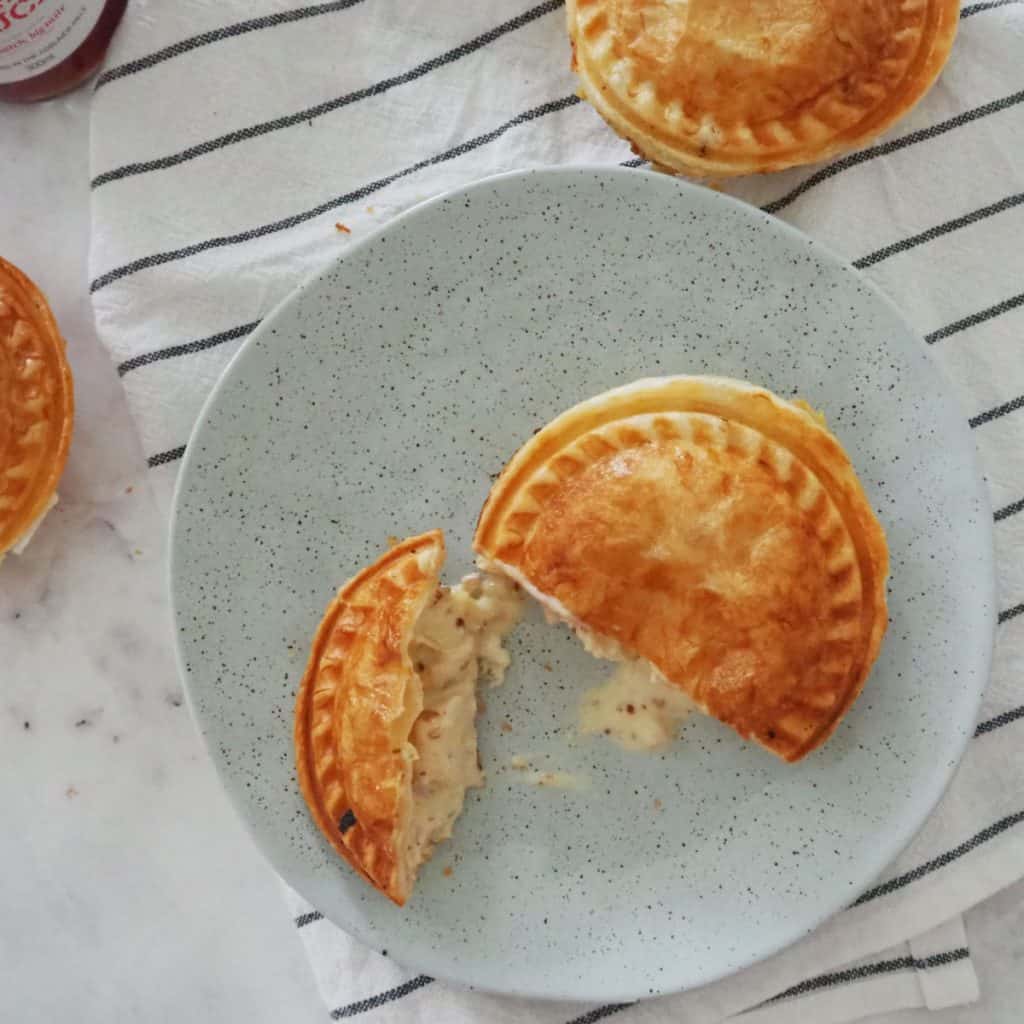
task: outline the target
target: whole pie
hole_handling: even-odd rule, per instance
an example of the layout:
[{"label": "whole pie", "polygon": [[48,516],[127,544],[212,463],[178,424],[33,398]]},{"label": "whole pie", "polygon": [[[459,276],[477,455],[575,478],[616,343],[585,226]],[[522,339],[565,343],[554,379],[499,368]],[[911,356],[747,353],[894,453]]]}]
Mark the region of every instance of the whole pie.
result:
[{"label": "whole pie", "polygon": [[55,500],[55,491],[67,457],[73,425],[73,386],[62,337],[44,296],[22,272],[0,258],[0,559],[10,549],[19,547]]},{"label": "whole pie", "polygon": [[691,175],[720,177],[775,170],[824,159],[869,142],[914,106],[930,88],[948,58],[958,24],[959,0],[628,0],[567,0],[568,29],[582,94],[637,153],[664,168]]},{"label": "whole pie", "polygon": [[885,587],[889,561],[885,537],[843,448],[816,412],[747,383],[717,377],[672,377],[638,381],[583,402],[554,419],[515,454],[494,485],[478,521],[474,542],[482,567],[520,582],[555,617],[571,624],[591,652],[614,661],[640,661],[649,677],[682,691],[689,702],[788,761],[798,760],[825,741],[857,697],[878,654],[887,621]]},{"label": "whole pie", "polygon": [[409,898],[419,867],[450,834],[462,807],[466,788],[483,785],[476,743],[477,679],[481,672],[499,681],[509,661],[500,641],[518,618],[522,599],[516,586],[505,579],[470,576],[451,589],[438,585],[445,554],[443,534],[437,530],[401,541],[343,585],[327,609],[315,637],[297,700],[294,736],[300,787],[317,826],[336,850],[373,885],[401,906]]}]

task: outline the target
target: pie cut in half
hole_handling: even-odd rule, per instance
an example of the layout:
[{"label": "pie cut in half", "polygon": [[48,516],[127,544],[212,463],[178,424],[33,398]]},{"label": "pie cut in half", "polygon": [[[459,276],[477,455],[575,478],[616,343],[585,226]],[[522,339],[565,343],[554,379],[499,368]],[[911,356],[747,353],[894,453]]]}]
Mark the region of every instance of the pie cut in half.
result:
[{"label": "pie cut in half", "polygon": [[499,682],[510,660],[500,641],[518,619],[522,601],[518,586],[507,579],[471,575],[451,589],[438,585],[445,554],[443,534],[437,530],[401,541],[346,583],[330,604],[317,631],[297,699],[294,739],[300,788],[316,824],[337,852],[373,885],[401,906],[409,898],[419,867],[450,833],[462,809],[466,788],[483,785],[476,740],[477,682],[480,672]]},{"label": "pie cut in half", "polygon": [[66,461],[73,427],[73,384],[65,353],[65,345],[46,300],[37,287],[17,268],[0,258],[0,561],[8,550],[20,550],[54,501],[57,486]]},{"label": "pie cut in half", "polygon": [[687,695],[699,708],[787,761],[797,761],[824,742],[858,695],[877,656],[887,623],[885,588],[889,561],[885,537],[841,444],[812,409],[743,382],[719,377],[682,376],[643,380],[586,400],[553,420],[518,451],[496,481],[479,517],[474,543],[480,566],[519,582],[552,616],[569,624],[593,654],[618,661],[635,661]]},{"label": "pie cut in half", "polygon": [[769,171],[822,160],[868,143],[911,109],[928,91],[948,59],[958,24],[960,0],[580,0],[567,0],[568,27],[581,94],[639,154],[664,169],[696,177],[724,177]]}]

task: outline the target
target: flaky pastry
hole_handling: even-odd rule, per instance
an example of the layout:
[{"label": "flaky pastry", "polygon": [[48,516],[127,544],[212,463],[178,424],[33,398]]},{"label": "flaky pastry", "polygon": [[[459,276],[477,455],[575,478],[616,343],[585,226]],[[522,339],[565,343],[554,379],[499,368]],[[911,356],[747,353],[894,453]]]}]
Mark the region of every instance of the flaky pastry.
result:
[{"label": "flaky pastry", "polygon": [[818,161],[866,144],[911,109],[928,91],[948,58],[958,25],[959,0],[638,0],[567,0],[568,29],[582,93],[614,130],[630,142],[637,153],[665,169],[697,177],[722,177],[768,171]]},{"label": "flaky pastry", "polygon": [[578,632],[592,653],[615,660],[642,659],[702,709],[789,762],[799,759],[825,741],[860,692],[878,653],[887,622],[885,589],[889,561],[885,538],[844,450],[816,413],[756,386],[717,377],[670,377],[640,381],[585,401],[554,419],[517,452],[494,484],[480,516],[473,544],[484,568],[508,574]]},{"label": "flaky pastry", "polygon": [[317,825],[336,851],[373,885],[401,906],[409,897],[420,865],[430,857],[436,844],[448,838],[462,807],[466,788],[484,784],[476,746],[477,678],[481,670],[499,681],[509,661],[500,641],[518,618],[521,600],[517,587],[504,579],[470,576],[451,589],[438,586],[445,553],[443,534],[437,530],[400,542],[341,587],[319,626],[297,699],[294,737],[300,787]]},{"label": "flaky pastry", "polygon": [[44,296],[22,272],[0,258],[0,559],[28,533],[51,505],[67,457],[73,425],[73,388],[63,340]]}]

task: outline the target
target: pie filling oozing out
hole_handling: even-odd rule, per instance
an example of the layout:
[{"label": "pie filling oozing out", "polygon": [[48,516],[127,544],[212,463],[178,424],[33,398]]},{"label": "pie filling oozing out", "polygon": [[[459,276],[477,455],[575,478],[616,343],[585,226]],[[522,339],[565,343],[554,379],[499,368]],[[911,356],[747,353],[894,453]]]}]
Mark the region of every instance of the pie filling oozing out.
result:
[{"label": "pie filling oozing out", "polygon": [[579,701],[577,719],[578,732],[582,735],[601,735],[627,750],[648,751],[664,747],[677,738],[680,724],[694,711],[704,710],[681,689],[669,682],[653,664],[633,656],[613,637],[601,635],[590,630],[556,599],[539,591],[525,576],[511,567],[479,556],[478,565],[492,578],[506,578],[513,581],[539,603],[548,622],[568,625],[585,650],[595,658],[616,663],[616,668],[605,681],[583,691]]},{"label": "pie filling oozing out", "polygon": [[508,578],[471,575],[452,588],[440,587],[433,602],[419,615],[410,642],[409,649],[422,689],[422,708],[413,725],[409,740],[416,754],[412,767],[412,808],[405,834],[405,851],[408,867],[413,872],[432,855],[434,846],[451,836],[453,823],[462,811],[465,789],[485,784],[478,756],[476,727],[478,678],[490,678],[494,686],[501,682],[510,659],[501,642],[520,617],[523,595]]},{"label": "pie filling oozing out", "polygon": [[341,588],[321,622],[299,692],[296,709],[295,742],[300,787],[315,821],[335,849],[375,886],[401,906],[411,893],[418,869],[448,836],[462,809],[466,788],[484,784],[476,747],[477,683],[481,675],[500,683],[510,659],[501,642],[521,614],[522,596],[514,581],[473,574],[451,588],[438,585],[445,544],[439,530],[400,542]]},{"label": "pie filling oozing out", "polygon": [[671,684],[649,663],[631,659],[620,663],[607,681],[586,691],[581,698],[579,709],[579,732],[584,735],[604,735],[623,748],[631,750],[653,750],[670,744],[677,736],[680,725],[698,706],[682,689]]}]

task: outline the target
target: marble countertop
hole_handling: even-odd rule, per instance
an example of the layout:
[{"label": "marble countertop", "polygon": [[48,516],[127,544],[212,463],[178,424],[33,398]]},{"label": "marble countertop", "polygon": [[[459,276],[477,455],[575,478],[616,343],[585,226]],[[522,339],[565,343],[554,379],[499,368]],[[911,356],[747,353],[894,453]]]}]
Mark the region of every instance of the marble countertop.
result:
[{"label": "marble countertop", "polygon": [[[0,162],[5,186],[0,204],[0,252],[23,268],[47,292],[66,337],[76,383],[77,424],[60,500],[24,556],[0,565],[0,804],[6,815],[0,835],[0,1020],[27,1024],[72,1019],[83,1024],[178,1021],[206,1024],[325,1021],[326,1014],[275,878],[227,803],[187,713],[173,660],[164,573],[164,524],[147,491],[146,470],[117,376],[94,334],[88,291],[88,89],[68,98],[29,108],[0,107]],[[967,917],[968,936],[981,981],[982,1003],[934,1014],[916,1010],[875,1019],[882,1024],[1011,1024],[1024,1006],[1024,882],[973,910]]]}]

